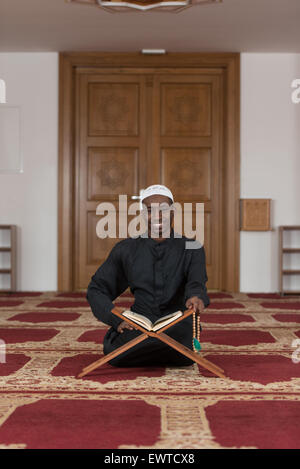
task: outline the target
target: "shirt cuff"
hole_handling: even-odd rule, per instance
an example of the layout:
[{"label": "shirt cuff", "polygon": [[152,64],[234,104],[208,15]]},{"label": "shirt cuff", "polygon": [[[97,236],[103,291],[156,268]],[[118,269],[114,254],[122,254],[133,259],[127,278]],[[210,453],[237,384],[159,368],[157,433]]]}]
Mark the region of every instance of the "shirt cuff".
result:
[{"label": "shirt cuff", "polygon": [[202,300],[204,304],[205,308],[210,305],[210,300],[206,293],[200,292],[192,292],[187,295],[186,294],[185,300],[185,304],[187,300],[192,297],[195,296]]}]

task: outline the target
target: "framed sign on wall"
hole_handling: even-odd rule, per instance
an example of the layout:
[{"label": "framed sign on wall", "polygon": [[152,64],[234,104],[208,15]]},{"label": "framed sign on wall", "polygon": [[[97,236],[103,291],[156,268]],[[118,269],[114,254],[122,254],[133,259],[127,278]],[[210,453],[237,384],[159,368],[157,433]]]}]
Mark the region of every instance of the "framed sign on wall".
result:
[{"label": "framed sign on wall", "polygon": [[270,223],[270,211],[271,199],[240,199],[240,217],[241,223],[240,230],[245,231],[268,231],[272,230]]}]

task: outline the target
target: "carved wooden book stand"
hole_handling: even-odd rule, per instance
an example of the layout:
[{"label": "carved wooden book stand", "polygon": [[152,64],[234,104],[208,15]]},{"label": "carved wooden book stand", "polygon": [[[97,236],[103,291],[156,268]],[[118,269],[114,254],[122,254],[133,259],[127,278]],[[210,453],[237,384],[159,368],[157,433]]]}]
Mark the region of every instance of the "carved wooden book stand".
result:
[{"label": "carved wooden book stand", "polygon": [[219,367],[204,358],[199,356],[199,354],[181,344],[166,334],[164,334],[164,331],[178,322],[193,314],[193,309],[186,310],[182,316],[171,323],[168,324],[157,331],[149,331],[129,319],[124,317],[121,312],[116,307],[111,312],[124,320],[143,333],[122,346],[106,355],[83,369],[77,377],[81,378],[110,360],[141,342],[149,337],[154,337],[160,340],[184,355],[197,363],[217,376],[225,379],[224,371]]}]

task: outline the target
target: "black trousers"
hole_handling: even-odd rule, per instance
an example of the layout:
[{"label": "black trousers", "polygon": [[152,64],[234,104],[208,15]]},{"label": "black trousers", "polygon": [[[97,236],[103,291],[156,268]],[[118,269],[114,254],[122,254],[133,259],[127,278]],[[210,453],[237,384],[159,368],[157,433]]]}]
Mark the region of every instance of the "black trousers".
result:
[{"label": "black trousers", "polygon": [[[192,365],[194,362],[190,359],[158,339],[149,336],[148,338],[112,359],[108,363],[114,366],[123,367],[156,366],[183,366]],[[103,350],[105,355],[125,344],[143,333],[136,329],[132,330],[126,329],[121,333],[117,332],[114,328],[110,328],[104,337]],[[192,350],[192,322],[191,317],[189,317],[166,330],[165,333],[179,342]]]}]

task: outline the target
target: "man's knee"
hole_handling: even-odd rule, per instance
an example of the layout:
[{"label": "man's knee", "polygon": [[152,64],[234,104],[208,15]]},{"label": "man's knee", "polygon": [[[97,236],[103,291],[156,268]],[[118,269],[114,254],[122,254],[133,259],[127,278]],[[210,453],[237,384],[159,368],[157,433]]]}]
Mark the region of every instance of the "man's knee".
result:
[{"label": "man's knee", "polygon": [[177,366],[190,366],[194,364],[194,361],[186,357],[180,357],[179,359],[175,361],[174,365]]},{"label": "man's knee", "polygon": [[127,362],[126,364],[126,360],[122,360],[122,358],[118,357],[117,357],[113,359],[108,361],[108,365],[109,364],[116,367],[124,367],[129,366]]}]

